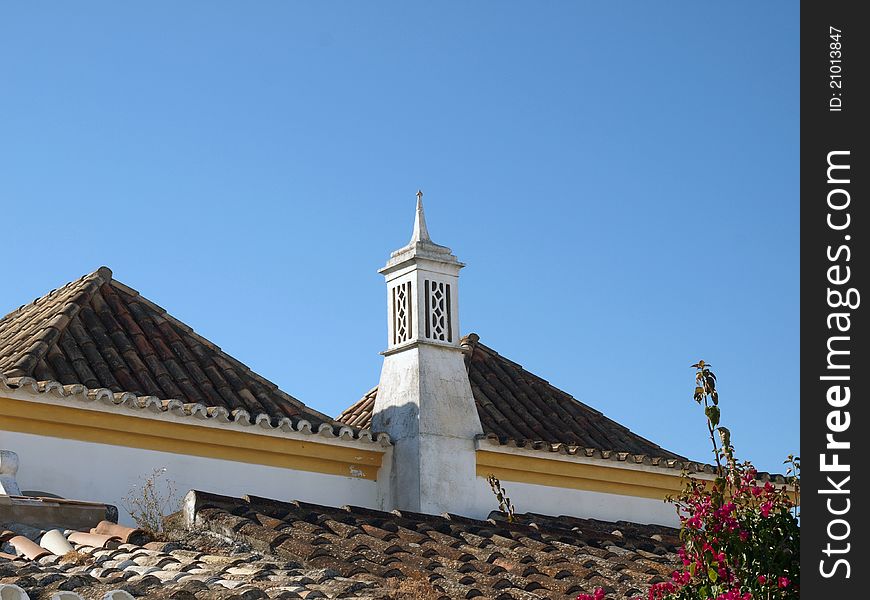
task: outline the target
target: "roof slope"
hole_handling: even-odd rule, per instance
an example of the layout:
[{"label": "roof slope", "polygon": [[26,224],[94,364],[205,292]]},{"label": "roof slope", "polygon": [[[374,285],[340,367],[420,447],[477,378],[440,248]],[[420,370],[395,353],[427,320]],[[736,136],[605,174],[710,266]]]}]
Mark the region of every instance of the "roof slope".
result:
[{"label": "roof slope", "polygon": [[132,289],[114,280],[108,267],[101,268],[7,314],[0,322],[0,375],[10,378],[27,377],[42,381],[51,380],[67,385],[80,384],[92,389],[105,388],[114,392],[177,400],[183,403],[223,408],[230,412],[243,410],[252,415],[266,414],[273,422],[283,418],[307,419],[315,426],[333,419],[306,406],[229,355]]},{"label": "roof slope", "polygon": [[[149,598],[263,599],[268,598],[357,598],[391,600],[438,600],[458,598],[509,600],[572,598],[601,586],[611,599],[644,596],[651,584],[667,580],[680,563],[675,551],[679,532],[665,527],[529,514],[517,515],[512,523],[495,511],[485,522],[454,516],[435,516],[395,511],[390,513],[350,506],[338,508],[298,502],[284,502],[254,497],[234,498],[192,491],[185,498],[182,521],[193,528],[186,532],[171,527],[172,542],[147,542],[142,532],[103,522],[88,535],[68,530],[69,542],[80,554],[78,561],[69,562],[34,544],[44,540],[42,529],[14,523],[0,525],[0,583],[17,584],[34,599],[51,597],[57,590],[73,590],[85,598],[99,598],[114,588]],[[182,525],[180,518],[171,518],[171,524]]]},{"label": "roof slope", "polygon": [[[535,375],[481,343],[477,334],[472,333],[462,338],[461,342],[466,356],[465,360],[472,389],[484,433],[496,437],[501,444],[544,442],[548,444],[576,446],[662,458],[686,460],[681,456],[669,451],[638,435]],[[369,428],[377,390],[377,386],[336,418],[343,423],[357,427]]]},{"label": "roof slope", "polygon": [[[513,522],[507,522],[502,513],[494,512],[484,521],[451,515],[437,516],[400,511],[385,512],[352,506],[334,508],[301,502],[284,502],[249,496],[238,499],[190,491],[184,503],[187,522],[232,539],[242,539],[255,548],[309,568],[326,569],[342,577],[376,583],[376,588],[388,588],[393,577],[417,593],[397,596],[409,598],[488,598],[497,600],[576,597],[578,593],[603,588],[614,598],[631,598],[641,595],[651,584],[667,580],[680,563],[675,553],[679,540],[677,530],[659,526],[607,522],[563,516],[555,517],[532,514],[517,515]],[[375,595],[373,590],[361,590],[360,596]]]}]

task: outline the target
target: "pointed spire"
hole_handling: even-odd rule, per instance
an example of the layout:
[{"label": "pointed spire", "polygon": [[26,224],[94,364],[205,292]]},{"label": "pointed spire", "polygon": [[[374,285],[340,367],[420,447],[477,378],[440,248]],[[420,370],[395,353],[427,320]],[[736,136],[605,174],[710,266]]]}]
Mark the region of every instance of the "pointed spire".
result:
[{"label": "pointed spire", "polygon": [[426,223],[422,201],[423,191],[418,190],[417,195],[417,200],[414,226],[410,245],[419,242],[431,242]]},{"label": "pointed spire", "polygon": [[423,192],[418,190],[415,218],[412,235],[408,244],[392,252],[387,264],[383,269],[388,269],[394,266],[416,258],[422,258],[459,265],[460,269],[463,265],[458,261],[449,248],[434,243],[430,237],[426,222],[422,200]]}]

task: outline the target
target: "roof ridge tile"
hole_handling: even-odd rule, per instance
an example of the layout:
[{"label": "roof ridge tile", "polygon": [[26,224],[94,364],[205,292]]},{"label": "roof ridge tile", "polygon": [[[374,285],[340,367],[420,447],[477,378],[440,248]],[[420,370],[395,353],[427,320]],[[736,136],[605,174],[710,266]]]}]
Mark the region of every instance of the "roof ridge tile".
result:
[{"label": "roof ridge tile", "polygon": [[[32,374],[38,363],[46,357],[50,349],[66,330],[70,323],[111,272],[106,266],[96,270],[45,294],[11,312],[0,319],[0,371],[9,376],[22,376]],[[35,311],[39,319],[28,328],[21,321],[26,321],[28,311]]]}]

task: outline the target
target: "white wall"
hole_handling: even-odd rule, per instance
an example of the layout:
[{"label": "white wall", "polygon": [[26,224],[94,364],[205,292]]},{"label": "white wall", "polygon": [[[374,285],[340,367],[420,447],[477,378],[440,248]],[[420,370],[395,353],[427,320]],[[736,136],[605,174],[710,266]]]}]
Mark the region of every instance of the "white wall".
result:
[{"label": "white wall", "polygon": [[[21,489],[48,492],[72,499],[111,503],[118,507],[121,523],[132,524],[122,504],[122,498],[156,468],[167,467],[166,477],[175,482],[179,500],[190,488],[233,496],[251,494],[282,500],[300,500],[332,506],[349,504],[390,511],[389,498],[379,498],[377,481],[286,469],[215,459],[0,431],[0,447],[14,450],[19,456],[20,463],[17,479]],[[508,481],[501,481],[517,511],[554,515],[568,515],[612,521],[621,520],[679,526],[673,505],[658,500]],[[462,509],[454,511],[473,518],[486,519],[491,511],[498,509],[498,503],[486,479],[477,476],[472,496],[461,501]],[[390,458],[387,454],[380,476],[388,482]]]},{"label": "white wall", "polygon": [[[650,523],[675,527],[679,527],[679,522],[674,505],[659,500],[611,494],[591,491],[553,487],[509,481],[502,481],[502,486],[506,491],[517,513],[531,512],[555,516],[564,515],[612,521],[621,520],[644,524]],[[478,477],[474,500],[475,510],[471,517],[485,519],[491,511],[498,510],[498,501],[485,478]]]},{"label": "white wall", "polygon": [[[282,500],[300,500],[332,506],[350,504],[379,509],[377,481],[301,471],[216,459],[55,438],[0,430],[0,448],[12,450],[18,454],[20,464],[17,479],[21,490],[35,490],[56,494],[66,498],[115,504],[118,508],[120,522],[128,524],[132,523],[121,502],[133,485],[140,484],[156,468],[167,467],[165,478],[175,481],[179,501],[188,490],[195,489],[232,496],[251,494]],[[385,463],[389,461],[388,455],[384,457]]]}]

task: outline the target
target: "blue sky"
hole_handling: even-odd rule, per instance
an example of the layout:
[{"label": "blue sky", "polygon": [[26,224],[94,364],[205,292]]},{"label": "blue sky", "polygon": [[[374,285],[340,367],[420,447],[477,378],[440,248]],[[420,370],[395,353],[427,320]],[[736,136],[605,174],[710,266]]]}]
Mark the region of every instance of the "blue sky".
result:
[{"label": "blue sky", "polygon": [[423,188],[431,235],[465,262],[460,288],[462,330],[479,332],[483,342],[655,442],[696,459],[710,460],[702,414],[692,400],[692,362],[705,358],[719,375],[724,424],[730,426],[738,453],[763,469],[782,470],[781,460],[799,446],[799,191],[798,2],[638,2],[300,3],[294,2],[4,3],[0,9],[0,199],[3,218],[4,275],[0,290],[2,314],[104,264],[126,283],[307,404],[334,415],[377,383],[386,336],[385,290],[377,269],[410,236],[415,191]]}]

